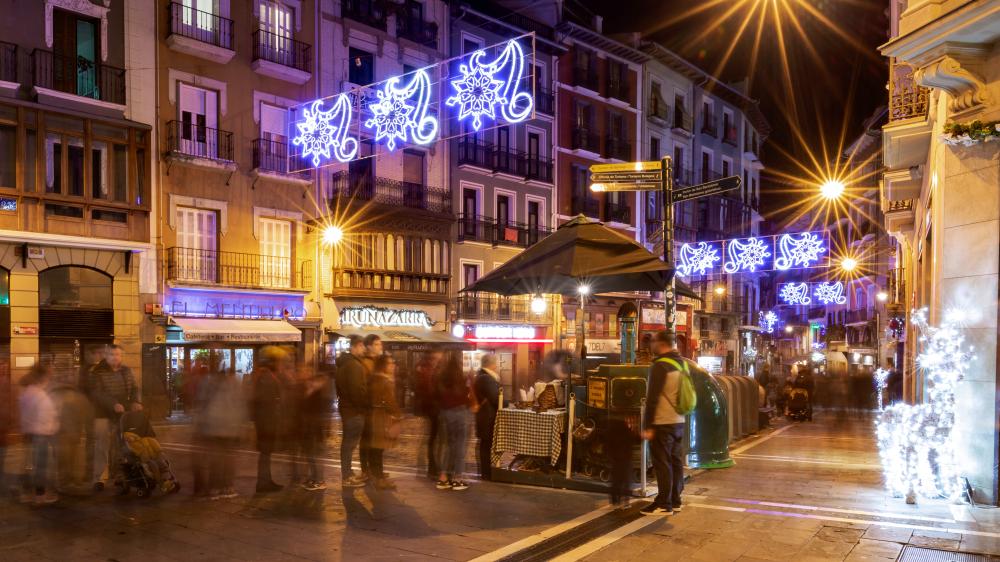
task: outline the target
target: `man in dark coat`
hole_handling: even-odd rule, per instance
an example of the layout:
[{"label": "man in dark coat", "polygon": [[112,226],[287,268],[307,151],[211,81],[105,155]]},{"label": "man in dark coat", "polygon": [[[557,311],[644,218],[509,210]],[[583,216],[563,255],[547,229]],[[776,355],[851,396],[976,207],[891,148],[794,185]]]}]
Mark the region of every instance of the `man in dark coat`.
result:
[{"label": "man in dark coat", "polygon": [[476,430],[479,441],[479,464],[480,476],[482,480],[491,480],[491,453],[495,421],[500,406],[499,399],[501,387],[501,379],[499,374],[496,370],[497,366],[496,356],[492,354],[486,354],[481,357],[481,367],[474,381],[474,390],[478,406],[476,414]]},{"label": "man in dark coat", "polygon": [[335,380],[343,431],[340,453],[342,480],[342,486],[348,489],[365,486],[365,478],[354,474],[352,468],[354,451],[360,444],[365,426],[369,402],[367,383],[368,370],[363,361],[366,355],[364,341],[360,336],[350,336],[349,351],[341,353],[337,358]]},{"label": "man in dark coat", "polygon": [[261,349],[258,361],[259,363],[253,374],[253,399],[251,408],[256,430],[258,457],[258,468],[256,490],[259,494],[281,490],[283,487],[273,481],[271,470],[271,456],[276,449],[282,436],[281,428],[283,420],[283,396],[286,390],[285,375],[282,371],[286,355],[284,351],[275,346],[267,346]]},{"label": "man in dark coat", "polygon": [[135,378],[130,368],[122,364],[122,348],[117,345],[110,345],[104,360],[92,369],[90,379],[87,383],[87,390],[95,411],[94,436],[93,480],[97,488],[102,488],[105,481],[113,476],[115,468],[109,461],[113,452],[113,433],[118,429],[114,427],[122,413],[129,409],[136,411],[142,410]]},{"label": "man in dark coat", "polygon": [[415,413],[425,419],[428,430],[427,449],[427,456],[428,460],[427,473],[428,478],[437,479],[439,472],[436,461],[436,442],[438,435],[438,428],[439,406],[436,399],[435,392],[443,362],[443,352],[436,350],[424,356],[415,369],[416,373],[415,382]]}]

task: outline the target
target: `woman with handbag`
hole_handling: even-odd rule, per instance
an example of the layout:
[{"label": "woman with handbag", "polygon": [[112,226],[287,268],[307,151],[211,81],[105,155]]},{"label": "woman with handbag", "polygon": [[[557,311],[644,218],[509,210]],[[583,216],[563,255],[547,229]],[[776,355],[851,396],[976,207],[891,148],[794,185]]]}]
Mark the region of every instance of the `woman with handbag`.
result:
[{"label": "woman with handbag", "polygon": [[377,489],[396,489],[396,485],[390,480],[384,470],[384,451],[394,445],[399,436],[401,415],[396,399],[395,379],[396,363],[391,355],[382,355],[375,360],[373,372],[369,380],[369,394],[371,402],[371,433],[369,457],[369,467]]}]

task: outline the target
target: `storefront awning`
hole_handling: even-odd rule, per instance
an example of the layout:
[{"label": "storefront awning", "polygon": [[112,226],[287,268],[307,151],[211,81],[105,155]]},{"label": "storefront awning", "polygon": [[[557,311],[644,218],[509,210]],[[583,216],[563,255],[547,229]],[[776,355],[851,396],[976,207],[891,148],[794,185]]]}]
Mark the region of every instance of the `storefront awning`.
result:
[{"label": "storefront awning", "polygon": [[329,334],[333,337],[346,337],[357,335],[363,337],[373,333],[381,338],[384,347],[391,349],[429,349],[434,346],[449,349],[473,349],[474,345],[465,339],[458,338],[444,331],[391,329],[387,330],[372,330],[348,328],[328,329]]},{"label": "storefront awning", "polygon": [[194,342],[206,342],[210,341],[223,342],[301,342],[302,334],[300,330],[284,320],[259,320],[237,319],[171,317],[171,324],[178,326],[183,332],[184,340]]}]

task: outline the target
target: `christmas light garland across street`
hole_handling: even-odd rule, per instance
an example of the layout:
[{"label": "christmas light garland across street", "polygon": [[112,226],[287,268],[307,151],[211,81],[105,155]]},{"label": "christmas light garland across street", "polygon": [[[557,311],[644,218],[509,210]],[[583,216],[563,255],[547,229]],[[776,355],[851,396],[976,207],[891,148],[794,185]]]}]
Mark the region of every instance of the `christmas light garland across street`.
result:
[{"label": "christmas light garland across street", "polygon": [[962,491],[961,480],[956,463],[952,435],[955,419],[955,393],[958,382],[962,380],[972,357],[972,348],[964,346],[964,339],[955,322],[947,319],[938,328],[927,325],[927,309],[912,312],[912,322],[921,332],[922,353],[917,356],[917,367],[924,372],[927,392],[927,402],[916,405],[897,403],[887,408],[880,414],[876,423],[876,430],[887,489],[895,495],[905,496],[908,503],[914,503],[916,497],[956,499]]}]

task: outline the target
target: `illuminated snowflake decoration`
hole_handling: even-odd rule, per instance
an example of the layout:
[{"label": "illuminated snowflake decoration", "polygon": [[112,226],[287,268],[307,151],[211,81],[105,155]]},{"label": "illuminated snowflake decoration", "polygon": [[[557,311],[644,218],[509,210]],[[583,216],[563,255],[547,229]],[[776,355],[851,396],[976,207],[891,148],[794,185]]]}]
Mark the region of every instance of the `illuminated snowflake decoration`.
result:
[{"label": "illuminated snowflake decoration", "polygon": [[748,238],[745,243],[738,240],[733,240],[728,243],[727,250],[728,259],[724,266],[725,273],[734,273],[742,271],[756,272],[757,267],[762,266],[766,263],[766,259],[772,255],[767,246],[762,240],[756,238]]},{"label": "illuminated snowflake decoration", "polygon": [[843,295],[844,289],[843,283],[838,281],[833,283],[827,282],[823,282],[816,285],[813,294],[819,302],[825,305],[834,304],[842,304],[846,303],[847,298]]},{"label": "illuminated snowflake decoration", "polygon": [[427,144],[433,140],[437,133],[437,119],[427,115],[431,89],[430,78],[424,70],[417,70],[407,86],[399,87],[400,77],[394,77],[387,80],[383,89],[377,92],[377,102],[371,105],[372,117],[365,121],[364,127],[375,130],[375,142],[386,140],[386,145],[391,151],[396,148],[397,142],[406,143],[412,138],[412,142],[419,144]]},{"label": "illuminated snowflake decoration", "polygon": [[303,109],[301,122],[295,123],[299,134],[292,139],[293,145],[302,147],[301,155],[304,159],[312,156],[313,167],[319,166],[322,160],[327,160],[333,157],[342,162],[350,161],[356,155],[358,147],[357,140],[347,136],[350,125],[351,112],[350,104],[346,95],[340,94],[331,109],[322,111],[323,100],[314,101],[308,108]]},{"label": "illuminated snowflake decoration", "polygon": [[875,370],[873,378],[877,393],[877,398],[878,408],[881,412],[883,409],[883,395],[884,391],[887,387],[887,379],[891,372],[883,368],[879,368]]},{"label": "illuminated snowflake decoration", "polygon": [[917,496],[928,498],[957,498],[964,490],[960,468],[956,460],[953,432],[956,413],[955,393],[958,384],[964,377],[973,358],[971,347],[965,345],[964,337],[956,324],[946,320],[939,328],[927,325],[926,308],[912,312],[913,322],[922,333],[920,347],[922,351],[917,358],[917,366],[922,371],[925,388],[925,402],[915,405],[897,403],[890,406],[881,413],[876,423],[876,431],[886,486],[893,494],[915,500]]},{"label": "illuminated snowflake decoration", "polygon": [[686,277],[694,273],[702,275],[715,267],[715,263],[721,260],[718,249],[704,242],[699,242],[697,248],[685,243],[680,249],[680,262],[677,266],[677,270],[679,274]]},{"label": "illuminated snowflake decoration", "polygon": [[809,295],[809,285],[806,283],[788,283],[783,285],[779,291],[779,296],[786,304],[793,305],[807,305],[811,303],[811,299]]},{"label": "illuminated snowflake decoration", "polygon": [[478,132],[483,125],[483,116],[495,121],[498,109],[503,118],[509,122],[521,122],[531,113],[533,101],[530,95],[524,92],[517,92],[518,84],[522,81],[525,65],[523,51],[517,41],[511,39],[496,59],[487,63],[482,61],[486,56],[485,50],[478,50],[471,54],[468,64],[461,64],[459,70],[461,77],[450,82],[455,93],[444,101],[448,107],[459,106],[459,121],[472,116],[473,129]]},{"label": "illuminated snowflake decoration", "polygon": [[806,232],[798,235],[786,234],[778,237],[777,254],[774,264],[776,270],[787,270],[793,267],[809,267],[820,260],[820,255],[826,252],[824,240],[815,234]]},{"label": "illuminated snowflake decoration", "polygon": [[762,330],[767,333],[773,333],[776,324],[778,320],[778,316],[772,311],[768,311],[767,313],[761,312],[759,314],[759,325]]}]

